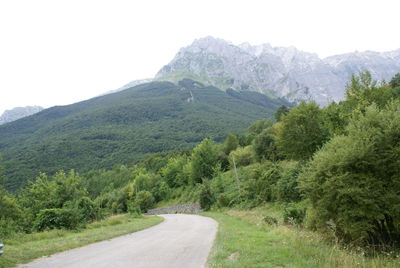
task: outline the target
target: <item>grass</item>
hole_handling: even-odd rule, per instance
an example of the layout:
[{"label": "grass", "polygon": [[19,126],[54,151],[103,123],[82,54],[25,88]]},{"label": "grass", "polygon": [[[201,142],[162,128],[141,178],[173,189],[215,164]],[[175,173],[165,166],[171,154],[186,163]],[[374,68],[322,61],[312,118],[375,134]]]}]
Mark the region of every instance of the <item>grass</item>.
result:
[{"label": "grass", "polygon": [[0,267],[11,267],[21,263],[26,263],[34,259],[70,249],[83,246],[92,243],[108,239],[141,230],[152,226],[158,224],[163,221],[163,218],[155,216],[147,216],[140,218],[133,218],[132,216],[124,214],[111,217],[102,221],[91,223],[85,229],[76,231],[64,230],[54,230],[30,234],[19,234],[2,242],[5,244],[4,253],[0,258]]},{"label": "grass", "polygon": [[[383,255],[378,255],[374,257],[365,257],[361,251],[355,251],[347,250],[337,245],[328,243],[320,234],[297,227],[282,224],[280,209],[275,206],[266,206],[250,210],[230,210],[223,212],[207,212],[202,214],[213,218],[219,222],[219,229],[208,263],[209,267],[249,267],[253,268],[262,267],[267,267],[320,268],[349,268],[353,267],[370,268],[387,267],[391,268],[400,267],[400,257],[387,257]],[[275,225],[267,225],[262,219],[267,215],[278,219],[279,223]]]}]

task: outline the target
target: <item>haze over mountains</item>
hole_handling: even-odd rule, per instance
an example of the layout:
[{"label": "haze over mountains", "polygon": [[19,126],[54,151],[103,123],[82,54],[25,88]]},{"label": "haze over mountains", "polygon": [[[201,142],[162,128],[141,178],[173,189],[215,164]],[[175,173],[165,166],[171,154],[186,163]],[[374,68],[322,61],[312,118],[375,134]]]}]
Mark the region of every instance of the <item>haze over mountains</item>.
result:
[{"label": "haze over mountains", "polygon": [[188,77],[223,89],[230,88],[237,90],[248,90],[260,92],[270,96],[283,97],[290,101],[297,102],[301,100],[314,100],[323,106],[332,101],[339,101],[343,99],[345,87],[351,76],[365,70],[370,71],[374,79],[381,80],[388,80],[400,71],[400,49],[394,51],[381,53],[371,51],[351,53],[333,56],[321,59],[315,54],[301,51],[293,47],[273,47],[268,44],[253,46],[247,43],[236,46],[231,43],[221,39],[210,37],[206,37],[196,40],[190,45],[181,49],[172,61],[161,69],[156,75],[156,79],[175,81]]}]

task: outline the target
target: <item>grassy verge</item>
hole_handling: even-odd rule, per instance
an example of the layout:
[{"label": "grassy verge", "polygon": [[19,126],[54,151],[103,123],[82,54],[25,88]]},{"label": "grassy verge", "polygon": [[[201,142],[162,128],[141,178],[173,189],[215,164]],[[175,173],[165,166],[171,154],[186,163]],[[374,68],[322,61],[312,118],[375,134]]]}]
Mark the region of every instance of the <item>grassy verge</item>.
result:
[{"label": "grassy verge", "polygon": [[91,243],[100,241],[141,230],[157,224],[163,221],[162,217],[150,216],[146,216],[142,218],[134,218],[128,215],[117,215],[102,221],[91,223],[85,229],[76,231],[62,230],[54,230],[31,234],[19,234],[10,239],[3,241],[5,245],[4,253],[0,258],[0,267],[8,267],[13,266],[19,263],[26,263],[36,258],[50,255],[54,253],[86,245]]},{"label": "grassy verge", "polygon": [[277,267],[309,268],[313,267],[318,268],[339,267],[337,268],[366,267],[387,267],[391,268],[400,267],[400,257],[394,258],[382,256],[366,257],[360,252],[357,253],[346,250],[336,245],[327,243],[318,233],[312,232],[292,226],[285,225],[280,222],[276,225],[267,225],[263,220],[264,216],[269,215],[280,219],[280,213],[278,207],[268,206],[247,211],[235,210],[231,210],[223,212],[207,212],[202,214],[213,218],[219,222],[219,230],[208,263],[210,267],[249,267],[253,268],[260,267]]}]

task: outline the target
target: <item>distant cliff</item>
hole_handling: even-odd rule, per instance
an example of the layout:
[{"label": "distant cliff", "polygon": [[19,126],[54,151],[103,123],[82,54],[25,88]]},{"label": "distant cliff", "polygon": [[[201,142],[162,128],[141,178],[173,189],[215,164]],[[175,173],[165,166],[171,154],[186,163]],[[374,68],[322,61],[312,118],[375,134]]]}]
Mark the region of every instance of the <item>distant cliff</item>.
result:
[{"label": "distant cliff", "polygon": [[321,59],[315,54],[301,51],[293,47],[273,47],[268,44],[253,46],[247,43],[236,46],[224,40],[211,37],[205,37],[194,41],[191,45],[183,48],[178,52],[173,60],[158,72],[156,79],[176,82],[185,77],[189,78],[224,89],[231,88],[238,90],[245,90],[261,92],[269,96],[283,97],[290,101],[313,100],[320,104],[324,105],[333,100],[338,101],[344,97],[345,86],[352,74],[357,74],[361,71],[366,70],[370,71],[374,79],[381,80],[381,79],[390,80],[396,73],[400,72],[400,49],[395,51],[382,53],[370,51],[344,54]]},{"label": "distant cliff", "polygon": [[3,124],[17,120],[24,117],[32,115],[43,110],[43,108],[39,106],[27,106],[25,107],[17,107],[10,110],[6,110],[0,117],[0,125]]}]

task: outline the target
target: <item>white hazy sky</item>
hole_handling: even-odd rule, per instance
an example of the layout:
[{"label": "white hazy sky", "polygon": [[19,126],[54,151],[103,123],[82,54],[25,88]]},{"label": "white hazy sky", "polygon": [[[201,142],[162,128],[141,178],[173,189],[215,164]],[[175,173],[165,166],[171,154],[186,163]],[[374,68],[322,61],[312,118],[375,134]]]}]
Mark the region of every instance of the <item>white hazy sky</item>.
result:
[{"label": "white hazy sky", "polygon": [[386,51],[400,48],[399,21],[400,0],[363,1],[353,0],[301,0],[263,0],[239,0],[200,0],[121,1],[51,0],[0,0],[0,115],[4,110],[18,106],[39,105],[46,107],[68,104],[89,98],[119,87],[132,80],[153,77],[158,70],[172,59],[179,48],[190,44],[194,39],[210,35],[232,41],[235,45],[246,41],[252,44],[269,43],[274,46],[294,46],[302,50],[316,53],[321,57],[342,53],[367,50]]}]

